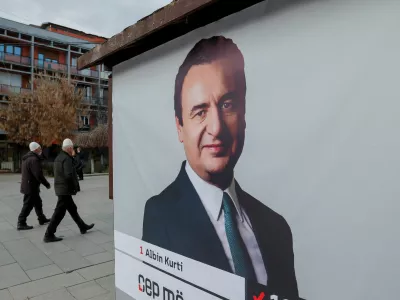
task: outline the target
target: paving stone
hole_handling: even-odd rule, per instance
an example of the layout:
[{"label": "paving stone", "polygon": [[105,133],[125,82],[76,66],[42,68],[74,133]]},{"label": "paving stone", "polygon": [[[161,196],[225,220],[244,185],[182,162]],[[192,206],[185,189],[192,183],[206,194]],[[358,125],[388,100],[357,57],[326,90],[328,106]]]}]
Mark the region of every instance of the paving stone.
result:
[{"label": "paving stone", "polygon": [[102,232],[97,230],[98,231],[90,231],[85,234],[84,237],[92,242],[96,244],[102,244],[113,241],[113,236],[108,235]]},{"label": "paving stone", "polygon": [[26,274],[22,269],[17,263],[13,263],[15,264],[12,264],[0,267],[0,289],[3,289],[30,281],[29,277]]},{"label": "paving stone", "polygon": [[110,275],[112,276],[109,276],[101,278],[95,280],[100,286],[109,291],[114,293],[115,291],[115,275]]},{"label": "paving stone", "polygon": [[28,299],[32,300],[76,300],[68,291],[66,288],[65,288],[55,291],[31,298]]},{"label": "paving stone", "polygon": [[75,286],[69,287],[68,290],[73,296],[75,298],[78,300],[84,300],[92,298],[95,296],[98,296],[103,294],[107,294],[108,292],[107,290],[103,288],[94,281],[90,281],[90,282],[83,283]]},{"label": "paving stone", "polygon": [[7,289],[3,289],[5,290],[0,290],[0,299],[3,300],[13,300],[12,296],[11,295]]},{"label": "paving stone", "polygon": [[24,270],[29,270],[52,264],[54,263],[41,251],[28,239],[19,239],[21,240],[10,241],[2,243],[4,246],[19,264]]},{"label": "paving stone", "polygon": [[110,243],[106,243],[99,245],[107,251],[113,253],[115,252],[114,242],[108,242]]},{"label": "paving stone", "polygon": [[102,263],[114,260],[114,255],[111,253],[106,251],[106,252],[96,254],[88,256],[85,256],[85,260],[86,259],[92,263],[93,265]]},{"label": "paving stone", "polygon": [[66,225],[65,227],[67,230],[60,232],[56,232],[56,234],[54,235],[59,236],[65,239],[72,237],[70,238],[72,238],[80,236],[80,232],[79,234],[76,232],[72,230],[68,229],[68,228]]},{"label": "paving stone", "polygon": [[113,226],[106,226],[108,227],[100,228],[99,229],[99,230],[107,235],[112,236],[113,238],[114,234],[114,230]]},{"label": "paving stone", "polygon": [[5,212],[1,211],[1,213],[3,218],[11,225],[16,228],[17,227],[17,223],[19,212],[12,210],[5,214],[2,214]]},{"label": "paving stone", "polygon": [[[0,210],[2,217],[6,218],[7,220],[6,216],[11,213],[11,214],[15,214],[16,210],[12,209],[11,207],[2,202],[0,202]],[[21,207],[22,209],[22,206]]]},{"label": "paving stone", "polygon": [[9,288],[9,290],[14,299],[15,300],[26,300],[27,298],[31,298],[64,288],[79,284],[85,282],[86,280],[76,272],[73,272],[68,274],[62,274],[30,282]]},{"label": "paving stone", "polygon": [[1,243],[8,241],[20,239],[24,238],[24,237],[20,232],[15,229],[8,229],[10,230],[5,230],[1,232],[0,237],[0,242],[3,242]]},{"label": "paving stone", "polygon": [[115,297],[115,293],[110,293],[112,292],[105,294],[88,299],[91,300],[113,300],[117,299]]},{"label": "paving stone", "polygon": [[87,217],[85,220],[86,223],[89,224],[93,223],[95,224],[94,228],[100,230],[104,229],[105,228],[113,227],[113,225],[99,219],[95,218],[91,216],[92,217]]},{"label": "paving stone", "polygon": [[14,263],[15,261],[14,259],[6,249],[0,243],[0,266],[2,266]]},{"label": "paving stone", "polygon": [[76,224],[73,219],[69,216],[67,216],[69,215],[65,216],[61,223],[61,225],[65,226],[70,225],[71,225],[75,224],[76,227]]},{"label": "paving stone", "polygon": [[52,243],[44,243],[43,240],[37,241],[33,241],[31,240],[34,245],[44,253],[48,256],[49,256],[56,253],[62,253],[71,250],[71,248],[67,246],[63,243],[62,242]]},{"label": "paving stone", "polygon": [[63,273],[63,272],[57,265],[53,264],[54,265],[50,265],[31,270],[26,271],[27,274],[31,280],[36,280],[56,275]]},{"label": "paving stone", "polygon": [[77,272],[85,278],[85,279],[90,280],[101,278],[110,275],[114,274],[114,261],[110,261],[112,262],[108,262],[101,264],[95,265],[90,267],[78,270]]},{"label": "paving stone", "polygon": [[49,256],[52,261],[65,272],[66,272],[90,266],[91,264],[90,262],[73,250],[61,253],[55,253]]},{"label": "paving stone", "polygon": [[63,243],[74,250],[78,253],[83,256],[86,256],[98,253],[104,252],[104,250],[94,243],[81,236],[75,236],[72,238],[67,238],[63,240]]},{"label": "paving stone", "polygon": [[11,229],[15,230],[15,228],[14,227],[10,225],[10,223],[6,221],[7,222],[0,222],[0,235],[1,233],[1,232],[5,230],[9,230]]}]

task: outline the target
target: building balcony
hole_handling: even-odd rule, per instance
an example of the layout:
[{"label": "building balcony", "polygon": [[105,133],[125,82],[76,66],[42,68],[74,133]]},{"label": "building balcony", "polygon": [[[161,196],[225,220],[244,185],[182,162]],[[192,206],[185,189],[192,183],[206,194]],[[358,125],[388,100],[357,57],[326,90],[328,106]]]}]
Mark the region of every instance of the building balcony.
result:
[{"label": "building balcony", "polygon": [[8,85],[0,84],[0,95],[9,95],[14,93],[18,94],[27,92],[31,92],[31,90],[29,89],[19,87]]},{"label": "building balcony", "polygon": [[[34,59],[34,67],[44,70],[48,71],[52,71],[66,73],[68,72],[68,65],[44,60]],[[22,56],[11,54],[4,52],[0,52],[0,62],[5,62],[13,64],[17,64],[27,66],[31,66],[31,57]],[[99,71],[90,69],[78,70],[76,66],[71,66],[70,69],[71,75],[77,75],[86,77],[99,78]],[[109,77],[110,72],[100,72],[100,77],[104,80],[108,80],[108,75]]]},{"label": "building balcony", "polygon": [[82,101],[83,104],[91,105],[95,105],[106,106],[108,105],[108,99],[103,97],[97,97],[85,96]]},{"label": "building balcony", "polygon": [[[4,96],[14,94],[26,93],[30,93],[31,91],[30,89],[24,88],[19,87],[15,86],[0,84],[0,96]],[[108,98],[104,97],[96,97],[86,96],[82,99],[82,103],[88,105],[108,106]]]},{"label": "building balcony", "polygon": [[4,52],[0,52],[0,61],[4,62],[15,63],[19,64],[24,65],[30,66],[31,62],[31,61],[30,57],[20,56]]},{"label": "building balcony", "polygon": [[77,67],[73,66],[71,66],[71,75],[79,75],[83,76],[92,77],[98,78],[99,76],[99,72],[95,70],[87,69],[82,70],[78,70]]},{"label": "building balcony", "polygon": [[67,72],[68,68],[67,65],[58,63],[41,60],[35,59],[34,65],[35,67],[49,71],[63,72],[63,73]]}]

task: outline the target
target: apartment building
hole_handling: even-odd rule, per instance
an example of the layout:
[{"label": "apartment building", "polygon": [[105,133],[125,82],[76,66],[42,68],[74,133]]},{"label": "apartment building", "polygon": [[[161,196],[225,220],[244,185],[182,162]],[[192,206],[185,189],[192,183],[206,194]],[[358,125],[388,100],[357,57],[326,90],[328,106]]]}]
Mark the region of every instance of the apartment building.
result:
[{"label": "apartment building", "polygon": [[[21,93],[34,91],[33,83],[35,74],[45,71],[50,77],[61,73],[68,77],[71,81],[77,84],[77,88],[83,89],[85,94],[83,103],[89,106],[91,113],[86,116],[82,116],[82,126],[76,130],[89,130],[99,124],[107,122],[108,86],[108,77],[110,73],[105,71],[102,65],[97,66],[82,70],[77,70],[77,60],[79,56],[93,48],[96,44],[104,42],[106,38],[85,33],[77,30],[52,23],[44,23],[40,26],[24,24],[0,17],[0,105],[7,105],[9,93]],[[5,161],[16,160],[16,157],[12,158],[9,150],[11,146],[7,141],[6,133],[0,130],[0,163]]]}]

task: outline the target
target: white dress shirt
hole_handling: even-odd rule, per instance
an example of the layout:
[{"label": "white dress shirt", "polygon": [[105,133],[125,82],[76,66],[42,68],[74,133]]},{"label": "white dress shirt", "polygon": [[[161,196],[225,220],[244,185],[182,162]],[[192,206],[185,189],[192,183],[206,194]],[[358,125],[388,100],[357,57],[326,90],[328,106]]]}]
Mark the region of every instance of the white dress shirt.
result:
[{"label": "white dress shirt", "polygon": [[236,217],[239,231],[246,247],[253,265],[257,279],[260,284],[267,285],[267,272],[265,268],[262,256],[249,219],[245,211],[240,207],[235,187],[235,180],[233,179],[229,187],[224,191],[215,186],[208,183],[198,176],[187,162],[185,168],[188,176],[203,204],[221,242],[227,258],[233,271],[234,269],[234,265],[225,229],[225,224],[224,215],[222,211],[223,192],[226,192],[230,196],[234,203],[237,213]]}]

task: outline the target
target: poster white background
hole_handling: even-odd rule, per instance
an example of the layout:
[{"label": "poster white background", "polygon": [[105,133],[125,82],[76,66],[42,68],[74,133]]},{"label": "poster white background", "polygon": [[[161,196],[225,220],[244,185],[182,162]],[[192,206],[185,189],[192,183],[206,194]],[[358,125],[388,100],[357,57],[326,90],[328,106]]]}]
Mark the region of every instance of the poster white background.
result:
[{"label": "poster white background", "polygon": [[400,1],[317,0],[303,2],[266,15],[267,6],[265,2],[195,31],[113,68],[114,191],[115,201],[115,229],[135,237],[141,237],[144,206],[147,199],[161,191],[174,180],[185,157],[182,146],[178,141],[174,121],[173,98],[175,76],[187,53],[200,38],[220,35],[233,39],[244,55],[247,80],[247,124],[245,148],[236,168],[236,178],[245,190],[285,217],[293,231],[296,274],[301,297],[308,299],[398,299],[400,292],[398,281],[400,277],[400,199]]}]

